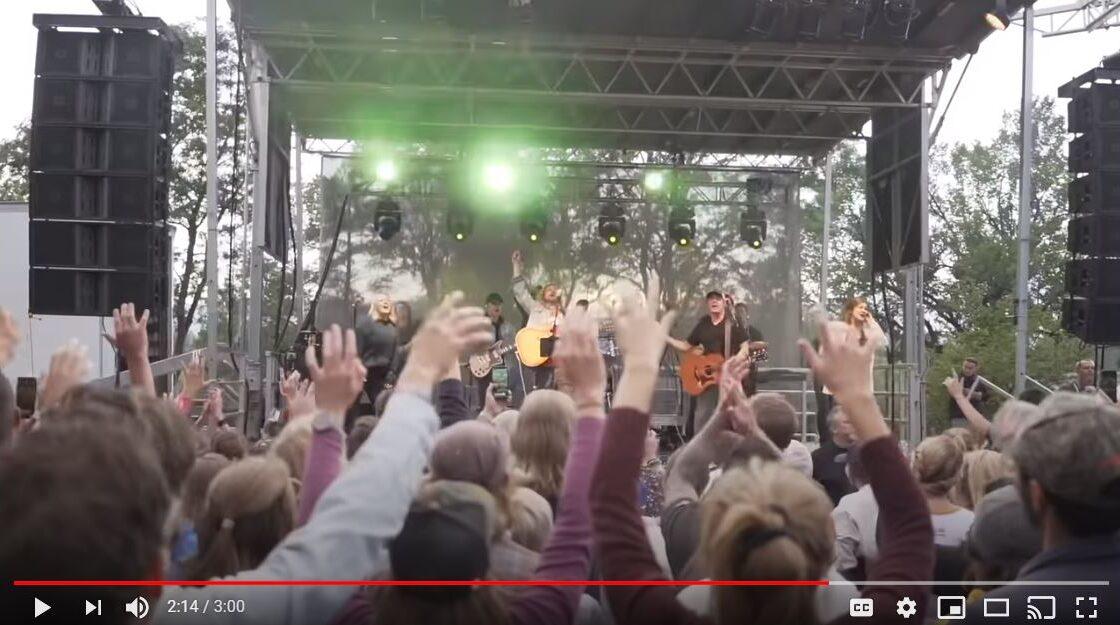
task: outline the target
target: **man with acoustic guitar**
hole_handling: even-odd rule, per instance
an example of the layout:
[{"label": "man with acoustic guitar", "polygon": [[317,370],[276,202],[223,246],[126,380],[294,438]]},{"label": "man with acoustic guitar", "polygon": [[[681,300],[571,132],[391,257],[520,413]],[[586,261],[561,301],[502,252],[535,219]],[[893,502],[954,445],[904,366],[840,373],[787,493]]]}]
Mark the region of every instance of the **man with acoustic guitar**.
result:
[{"label": "man with acoustic guitar", "polygon": [[553,384],[553,371],[550,360],[551,348],[554,343],[558,328],[564,317],[561,289],[554,283],[545,284],[540,290],[539,298],[534,298],[523,274],[524,262],[520,250],[515,250],[512,255],[513,282],[512,291],[519,305],[529,312],[527,324],[517,335],[517,353],[522,366],[523,385],[525,394],[537,389],[550,388]]},{"label": "man with acoustic guitar", "polygon": [[685,390],[694,396],[693,407],[693,416],[686,428],[686,436],[700,430],[711,416],[717,405],[719,393],[719,374],[723,360],[738,353],[746,353],[764,347],[762,333],[742,320],[738,322],[728,317],[732,298],[718,291],[710,291],[706,296],[707,315],[701,318],[686,340],[668,338],[669,344],[684,354],[680,367],[682,383]]}]

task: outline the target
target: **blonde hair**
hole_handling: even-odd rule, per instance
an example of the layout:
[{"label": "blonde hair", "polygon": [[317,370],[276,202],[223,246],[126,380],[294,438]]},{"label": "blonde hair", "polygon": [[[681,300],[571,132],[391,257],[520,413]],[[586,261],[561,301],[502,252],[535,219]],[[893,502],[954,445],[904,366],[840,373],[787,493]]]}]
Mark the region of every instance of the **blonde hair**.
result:
[{"label": "blonde hair", "polygon": [[964,455],[962,444],[956,439],[946,434],[927,438],[921,442],[915,450],[913,462],[913,473],[924,493],[930,497],[946,496],[960,480]]},{"label": "blonde hair", "polygon": [[[816,580],[821,578],[833,558],[834,533],[831,515],[831,503],[824,491],[810,479],[795,470],[777,463],[754,458],[746,465],[727,470],[714,484],[703,500],[701,510],[701,554],[712,578],[719,580]],[[818,622],[812,587],[717,587],[714,592],[714,615],[718,624],[803,625]]]},{"label": "blonde hair", "polygon": [[551,507],[543,497],[531,489],[520,487],[516,487],[509,496],[510,532],[513,541],[533,551],[541,552],[553,530],[553,519]]},{"label": "blonde hair", "polygon": [[954,501],[964,507],[972,509],[979,503],[992,483],[1002,479],[1011,479],[1015,477],[1015,465],[1010,459],[998,452],[991,450],[977,450],[969,452],[964,455],[961,479],[954,491],[956,495]]},{"label": "blonde hair", "polygon": [[199,555],[194,565],[193,579],[204,579],[229,575],[257,567],[279,542],[295,527],[297,512],[296,498],[287,465],[279,459],[267,456],[253,456],[234,463],[217,474],[208,489],[204,513],[198,527]]},{"label": "blonde hair", "polygon": [[1008,400],[998,409],[993,418],[991,433],[993,445],[997,450],[1005,451],[1016,442],[1022,432],[1042,416],[1041,409],[1037,405],[1018,400]]},{"label": "blonde hair", "polygon": [[519,411],[512,409],[507,409],[493,418],[492,424],[503,432],[511,439],[516,429],[520,414]]},{"label": "blonde hair", "polygon": [[559,495],[563,480],[563,473],[570,441],[570,429],[576,410],[574,403],[569,396],[554,390],[536,390],[527,395],[522,405],[515,430],[510,438],[518,484],[533,489],[547,499],[556,499]]},{"label": "blonde hair", "polygon": [[225,456],[216,452],[208,452],[197,458],[184,483],[181,505],[181,511],[182,517],[197,525],[201,522],[204,511],[208,489],[216,475],[230,465],[231,461]]},{"label": "blonde hair", "polygon": [[962,449],[962,453],[966,453],[980,449],[980,444],[975,433],[972,429],[964,427],[953,427],[948,429],[942,434],[952,438],[958,445]]},{"label": "blonde hair", "polygon": [[269,448],[268,455],[282,460],[287,464],[291,477],[298,481],[302,479],[307,455],[311,443],[313,415],[304,415],[291,420],[281,431]]}]

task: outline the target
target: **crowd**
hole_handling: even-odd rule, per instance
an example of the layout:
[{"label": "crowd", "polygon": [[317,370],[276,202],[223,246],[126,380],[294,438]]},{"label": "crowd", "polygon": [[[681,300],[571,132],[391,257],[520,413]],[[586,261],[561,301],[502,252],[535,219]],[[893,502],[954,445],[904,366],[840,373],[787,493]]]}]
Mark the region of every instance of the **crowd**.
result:
[{"label": "crowd", "polygon": [[[481,414],[471,414],[459,362],[493,342],[493,320],[452,294],[419,325],[391,393],[381,393],[372,415],[346,415],[370,381],[353,331],[325,330],[320,353],[306,352],[306,380],[294,373],[283,384],[286,414],[253,443],[223,422],[220,392],[207,392],[201,362],[187,365],[179,398],[160,398],[148,365],[145,317],[124,304],[114,316],[114,341],[130,370],[130,390],[88,386],[85,353],[69,344],[52,358],[33,418],[17,418],[10,383],[0,379],[0,580],[37,579],[182,580],[556,580],[570,585],[349,586],[327,585],[266,587],[181,585],[104,589],[112,602],[147,593],[156,623],[341,624],[789,624],[929,621],[935,595],[969,595],[968,622],[980,622],[979,597],[1005,597],[1022,613],[1029,594],[1056,595],[1059,622],[1072,621],[1077,596],[1095,594],[1102,615],[1120,615],[1117,593],[1084,586],[1044,587],[1004,585],[1006,581],[1096,580],[1120,583],[1120,409],[1095,394],[1055,393],[1038,406],[1010,400],[989,423],[971,402],[975,389],[947,380],[966,425],[929,438],[904,455],[872,396],[871,363],[881,339],[840,321],[821,323],[817,348],[802,342],[803,357],[833,398],[829,441],[811,453],[796,437],[795,410],[777,394],[743,392],[752,367],[744,355],[725,361],[714,414],[688,443],[664,460],[650,426],[651,403],[673,313],[659,315],[656,283],[643,301],[623,301],[612,316],[624,363],[609,413],[604,409],[607,378],[595,320],[576,306],[567,311],[553,356],[564,391],[535,390],[513,411],[488,394]],[[830,585],[672,586],[642,583],[667,580],[830,581]],[[180,608],[193,599],[241,599],[245,612],[205,614]],[[9,315],[0,312],[0,368],[9,358],[18,335]],[[26,614],[32,597],[8,586],[0,614]],[[873,600],[874,619],[851,618],[851,599]],[[192,419],[190,406],[207,394],[201,417]],[[115,607],[102,622],[132,620]],[[593,580],[634,581],[632,585],[600,586]]]}]

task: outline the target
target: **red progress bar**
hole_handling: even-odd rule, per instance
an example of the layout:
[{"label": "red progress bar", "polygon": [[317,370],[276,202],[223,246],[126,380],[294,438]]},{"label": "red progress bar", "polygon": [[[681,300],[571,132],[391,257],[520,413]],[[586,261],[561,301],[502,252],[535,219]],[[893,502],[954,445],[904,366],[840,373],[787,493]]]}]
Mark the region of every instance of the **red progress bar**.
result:
[{"label": "red progress bar", "polygon": [[267,587],[321,586],[349,586],[362,587],[385,586],[667,586],[675,587],[694,586],[740,586],[773,587],[779,586],[822,587],[830,585],[828,580],[706,580],[702,581],[656,580],[481,580],[472,581],[464,580],[411,581],[405,580],[214,580],[192,581],[154,580],[14,580],[13,585],[19,587],[143,587],[196,586]]}]

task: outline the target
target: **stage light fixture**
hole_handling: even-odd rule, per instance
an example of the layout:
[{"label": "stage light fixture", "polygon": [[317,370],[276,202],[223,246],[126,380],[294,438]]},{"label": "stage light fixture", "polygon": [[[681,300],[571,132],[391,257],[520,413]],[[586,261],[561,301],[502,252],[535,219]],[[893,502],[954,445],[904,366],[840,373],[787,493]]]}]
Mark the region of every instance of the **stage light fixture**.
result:
[{"label": "stage light fixture", "polygon": [[750,31],[767,36],[771,35],[779,25],[786,12],[787,8],[786,0],[756,0],[755,4],[755,8],[750,27]]},{"label": "stage light fixture", "polygon": [[522,216],[520,226],[522,234],[526,239],[532,243],[537,243],[544,239],[550,216],[544,208],[534,207]]},{"label": "stage light fixture", "polygon": [[621,206],[617,204],[609,204],[602,207],[598,221],[598,232],[600,237],[609,245],[613,246],[619,244],[625,235],[626,219]]},{"label": "stage light fixture", "polygon": [[765,215],[761,209],[754,207],[750,207],[740,214],[740,240],[753,249],[760,249],[767,237],[767,223]]},{"label": "stage light fixture", "polygon": [[381,240],[388,241],[398,234],[401,229],[403,213],[399,204],[393,198],[385,197],[378,200],[375,207],[374,218],[374,229]]},{"label": "stage light fixture", "polygon": [[840,0],[842,6],[841,35],[847,39],[856,40],[862,40],[866,33],[868,18],[871,8],[872,0]]},{"label": "stage light fixture", "polygon": [[473,232],[474,226],[474,214],[467,210],[457,207],[452,207],[448,209],[447,220],[447,226],[448,234],[456,241],[463,241],[470,237]]},{"label": "stage light fixture", "polygon": [[1011,22],[1006,0],[993,0],[993,8],[985,14],[985,21],[992,29],[1000,31],[1006,30],[1009,26]]},{"label": "stage light fixture", "polygon": [[916,0],[885,0],[883,17],[892,38],[901,41],[906,41],[909,37],[910,26],[920,13],[916,6]]},{"label": "stage light fixture", "polygon": [[798,15],[798,34],[803,37],[815,39],[820,37],[821,27],[824,13],[827,9],[828,0],[800,0],[800,9]]},{"label": "stage light fixture", "polygon": [[382,160],[377,163],[375,169],[376,180],[383,183],[391,183],[396,181],[399,175],[399,171],[395,163],[391,160]]},{"label": "stage light fixture", "polygon": [[513,188],[515,180],[515,174],[513,168],[507,164],[503,163],[492,163],[485,166],[483,170],[483,181],[487,189],[494,192],[501,193],[507,192]]},{"label": "stage light fixture", "polygon": [[668,224],[668,234],[671,240],[677,245],[681,247],[687,247],[691,245],[696,235],[696,224],[693,209],[683,206],[679,206],[671,209]]},{"label": "stage light fixture", "polygon": [[657,170],[645,172],[643,181],[645,189],[652,192],[661,192],[665,187],[667,176],[665,172]]}]

